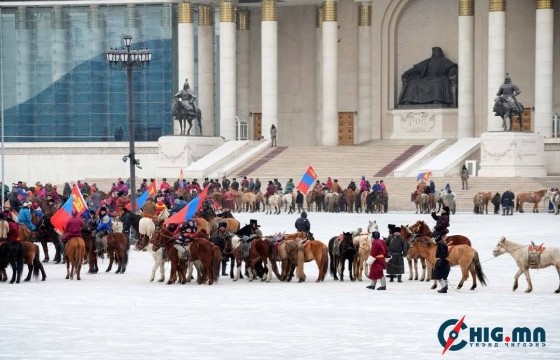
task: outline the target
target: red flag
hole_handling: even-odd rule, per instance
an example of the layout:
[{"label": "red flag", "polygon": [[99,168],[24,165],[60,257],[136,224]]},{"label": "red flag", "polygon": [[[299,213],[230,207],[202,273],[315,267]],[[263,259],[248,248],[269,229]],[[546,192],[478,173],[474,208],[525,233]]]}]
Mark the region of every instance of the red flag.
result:
[{"label": "red flag", "polygon": [[310,165],[307,170],[305,174],[303,176],[300,182],[297,186],[297,189],[301,191],[302,193],[306,194],[315,181],[318,177],[317,173],[315,171],[311,165]]},{"label": "red flag", "polygon": [[207,186],[201,193],[190,202],[182,209],[178,212],[173,215],[166,220],[165,219],[165,224],[181,224],[188,220],[192,218],[201,207],[203,203],[207,193],[209,186]]},{"label": "red flag", "polygon": [[77,185],[78,184],[74,184],[70,196],[63,206],[52,216],[50,221],[54,227],[58,230],[62,232],[66,224],[72,216],[73,211],[77,211],[78,215],[80,215],[87,210],[87,206],[85,201]]}]

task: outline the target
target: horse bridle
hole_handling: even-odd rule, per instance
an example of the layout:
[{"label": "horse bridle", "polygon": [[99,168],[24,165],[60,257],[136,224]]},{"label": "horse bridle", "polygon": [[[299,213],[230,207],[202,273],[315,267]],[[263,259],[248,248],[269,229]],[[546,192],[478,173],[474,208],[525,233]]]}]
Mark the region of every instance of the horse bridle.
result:
[{"label": "horse bridle", "polygon": [[167,244],[175,239],[175,238],[172,234],[171,236],[163,234],[160,229],[159,233],[158,231],[158,236],[161,237],[168,239],[166,241],[162,241],[160,245],[158,246],[157,247],[154,243],[153,246],[153,251],[155,252],[161,248],[162,248]]}]

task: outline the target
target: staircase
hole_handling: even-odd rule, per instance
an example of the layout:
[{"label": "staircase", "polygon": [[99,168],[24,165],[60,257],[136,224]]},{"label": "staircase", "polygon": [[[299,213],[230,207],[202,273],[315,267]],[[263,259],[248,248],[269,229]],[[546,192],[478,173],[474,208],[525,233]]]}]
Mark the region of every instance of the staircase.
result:
[{"label": "staircase", "polygon": [[263,156],[244,169],[238,172],[239,177],[247,176],[254,172],[268,162],[276,157],[281,153],[287,149],[287,147],[274,147]]},{"label": "staircase", "polygon": [[412,145],[395,159],[393,160],[383,168],[375,174],[375,177],[384,177],[388,175],[395,169],[421,149],[424,146],[420,145]]}]

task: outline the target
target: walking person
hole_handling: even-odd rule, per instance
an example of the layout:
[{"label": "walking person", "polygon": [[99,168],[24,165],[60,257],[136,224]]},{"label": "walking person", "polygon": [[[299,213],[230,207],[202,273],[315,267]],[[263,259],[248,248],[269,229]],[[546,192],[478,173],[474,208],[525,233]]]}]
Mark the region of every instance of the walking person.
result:
[{"label": "walking person", "polygon": [[463,165],[462,168],[461,173],[462,189],[464,190],[468,190],[468,185],[469,173],[467,168],[466,165]]},{"label": "walking person", "polygon": [[271,139],[271,147],[277,147],[277,132],[278,130],[274,124],[272,124],[271,127],[270,131]]},{"label": "walking person", "polygon": [[386,267],[385,259],[388,255],[388,250],[386,246],[384,241],[380,239],[380,233],[377,231],[373,231],[371,235],[373,239],[370,254],[371,258],[368,258],[368,265],[371,265],[369,273],[368,278],[372,280],[371,284],[366,288],[374,290],[379,279],[382,285],[376,290],[386,290],[386,280],[383,271]]}]

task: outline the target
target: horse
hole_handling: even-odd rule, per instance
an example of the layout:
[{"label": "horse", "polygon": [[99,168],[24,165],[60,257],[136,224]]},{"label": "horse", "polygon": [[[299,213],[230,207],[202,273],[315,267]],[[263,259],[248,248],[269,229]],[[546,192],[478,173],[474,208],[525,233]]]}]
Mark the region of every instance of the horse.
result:
[{"label": "horse", "polygon": [[74,237],[69,239],[65,246],[64,252],[64,256],[66,261],[67,269],[67,274],[66,279],[73,280],[74,274],[76,274],[76,279],[81,281],[80,274],[82,264],[85,254],[85,243],[83,239],[79,237]]},{"label": "horse", "polygon": [[411,194],[411,201],[415,203],[416,207],[416,214],[421,213],[428,213],[429,208],[428,207],[428,195],[424,193],[420,193],[414,192],[412,193]]},{"label": "horse", "polygon": [[434,193],[430,193],[429,195],[428,193],[428,207],[429,211],[435,211],[436,209],[436,198]]},{"label": "horse", "polygon": [[280,214],[281,210],[281,199],[280,195],[275,194],[271,195],[267,198],[266,207],[266,214],[273,214],[273,208],[274,210],[274,214]]},{"label": "horse", "polygon": [[534,205],[533,209],[533,213],[538,213],[538,205],[542,198],[547,196],[548,190],[544,189],[544,190],[526,193],[521,193],[517,195],[516,200],[516,210],[521,213],[523,213],[523,206],[525,202],[533,203]]},{"label": "horse", "polygon": [[200,132],[202,135],[201,115],[201,111],[193,104],[187,107],[182,103],[181,99],[177,98],[173,98],[172,112],[173,116],[179,121],[180,127],[180,135],[185,135],[185,129],[187,120],[189,125],[186,135],[190,135],[190,133],[192,126],[192,120],[196,119],[199,127]]},{"label": "horse", "polygon": [[[427,224],[423,220],[419,220],[408,228],[413,234],[417,234],[423,236],[430,237],[432,236],[432,232]],[[465,236],[461,235],[447,235],[443,237],[444,241],[450,245],[466,245],[471,246],[471,242],[469,238]]]},{"label": "horse", "polygon": [[554,210],[554,214],[557,215],[559,214],[560,208],[560,193],[556,193],[552,195],[551,203],[552,202]]},{"label": "horse", "polygon": [[43,250],[44,257],[43,262],[48,262],[50,261],[48,249],[48,242],[52,242],[54,246],[56,251],[55,256],[55,261],[60,261],[61,255],[61,244],[59,235],[56,231],[50,220],[51,216],[44,215],[40,220],[35,233],[35,237],[36,241],[40,242]]},{"label": "horse", "polygon": [[337,271],[340,276],[340,281],[344,281],[343,277],[345,262],[348,261],[349,265],[349,273],[351,281],[355,281],[352,270],[352,266],[354,259],[356,249],[352,240],[352,233],[348,232],[343,232],[341,235],[331,238],[328,245],[328,249],[330,258],[330,264],[329,266],[331,274],[335,280],[338,280]]},{"label": "horse", "polygon": [[340,194],[331,192],[329,192],[325,194],[324,201],[324,210],[330,212],[339,212]]},{"label": "horse", "polygon": [[456,195],[452,192],[448,192],[444,190],[441,190],[439,194],[437,199],[437,203],[438,207],[437,211],[438,213],[443,206],[448,206],[452,214],[455,214],[456,210],[456,206],[455,199]]},{"label": "horse", "polygon": [[360,205],[361,211],[368,212],[367,199],[367,197],[370,192],[366,190],[367,191],[362,191],[360,195]]},{"label": "horse", "polygon": [[356,194],[352,189],[348,188],[344,191],[344,196],[346,208],[345,207],[346,212],[353,213],[354,211],[354,207]]},{"label": "horse", "polygon": [[289,213],[287,214],[292,214],[295,210],[295,201],[294,197],[292,193],[287,193],[281,196],[281,207],[284,207],[284,211]]},{"label": "horse", "polygon": [[[412,257],[407,254],[407,260],[409,267],[409,280],[413,280],[428,281],[431,279],[431,275],[432,269],[427,267],[425,258],[419,257]],[[406,242],[408,247],[412,239],[416,236],[408,226],[401,225],[401,235]],[[419,258],[422,268],[422,275],[419,279],[418,268],[418,260]]]},{"label": "horse", "polygon": [[483,214],[484,212],[488,215],[488,204],[492,198],[492,193],[490,192],[479,192],[474,196],[473,201],[474,205],[475,213],[479,214]]},{"label": "horse", "polygon": [[230,276],[233,280],[234,276],[234,262],[235,258],[233,254],[233,247],[232,243],[231,236],[212,236],[209,240],[215,245],[219,247],[221,252],[222,271],[222,275],[227,275],[226,271],[227,261],[230,260]]},{"label": "horse", "polygon": [[316,210],[317,212],[324,211],[325,205],[325,191],[323,190],[315,190],[315,188],[312,192],[313,194]]},{"label": "horse", "polygon": [[254,212],[256,208],[256,195],[253,193],[249,191],[244,191],[241,197],[242,209],[241,211],[250,212]]},{"label": "horse", "polygon": [[20,283],[22,272],[23,274],[24,258],[24,251],[22,243],[18,241],[0,241],[0,268],[2,272],[2,281],[7,281],[7,275],[5,269],[9,263],[12,269],[12,276],[9,284]]},{"label": "horse", "polygon": [[38,278],[39,272],[41,272],[42,277],[41,281],[45,281],[46,275],[44,268],[40,260],[40,251],[38,245],[30,242],[22,242],[24,253],[24,262],[28,267],[28,274],[24,281],[25,282],[30,281],[33,272],[34,278]]},{"label": "horse", "polygon": [[106,235],[106,251],[108,255],[109,259],[109,265],[105,272],[110,272],[112,268],[113,263],[115,260],[118,266],[115,274],[124,274],[128,261],[128,257],[129,243],[126,237],[123,233],[114,232]]},{"label": "horse", "polygon": [[315,193],[312,191],[311,191],[307,193],[305,197],[307,206],[307,211],[310,212],[311,212],[313,208],[313,204],[315,203]]},{"label": "horse", "polygon": [[171,264],[170,275],[167,284],[169,285],[173,284],[177,281],[177,277],[179,277],[179,281],[182,285],[187,282],[186,277],[186,260],[179,258],[178,252],[174,246],[175,238],[173,233],[165,227],[160,227],[158,231],[155,231],[150,241],[152,244],[153,251],[156,252],[161,249],[166,253]]},{"label": "horse", "polygon": [[146,249],[152,256],[154,261],[154,265],[151,273],[150,282],[154,281],[157,268],[161,269],[160,270],[160,277],[158,282],[162,282],[165,280],[164,267],[164,262],[169,260],[168,259],[164,260],[163,255],[163,249],[161,248],[156,251],[153,250],[153,245],[150,241],[150,237],[141,235],[139,240],[135,246],[135,250],[140,251]]},{"label": "horse", "polygon": [[[286,240],[292,240],[303,239],[303,248],[304,262],[315,261],[319,272],[316,282],[323,282],[328,271],[329,261],[329,255],[327,246],[321,241],[310,238],[309,235],[303,232],[297,232],[292,234],[284,234],[283,238]],[[290,276],[294,276],[292,271]]]},{"label": "horse", "polygon": [[[234,248],[234,253],[236,260],[236,266],[237,270],[234,278],[234,282],[238,280],[241,274],[241,263],[244,259],[248,270],[249,281],[253,281],[256,271],[257,263],[261,262],[265,264],[267,271],[266,275],[262,277],[262,281],[270,282],[273,270],[270,255],[271,250],[268,241],[258,238],[251,241],[239,241],[238,246]],[[281,275],[276,274],[278,278]]]},{"label": "horse", "polygon": [[[492,252],[495,257],[508,252],[514,259],[519,268],[514,277],[513,292],[518,288],[518,279],[523,272],[529,285],[525,291],[527,294],[533,290],[529,269],[541,269],[550,266],[554,266],[560,278],[560,248],[549,247],[537,246],[533,244],[529,245],[522,245],[506,239],[503,235]],[[560,293],[560,286],[553,293]]]},{"label": "horse", "polygon": [[200,261],[202,264],[202,276],[198,282],[200,284],[206,281],[209,286],[218,281],[220,274],[220,265],[222,257],[222,253],[219,247],[215,245],[210,241],[203,238],[195,238],[188,241],[188,245],[186,247],[189,261]]},{"label": "horse", "polygon": [[[467,245],[454,245],[449,247],[449,254],[448,259],[450,266],[460,265],[462,276],[457,288],[461,289],[470,272],[473,279],[473,284],[469,290],[474,290],[477,286],[477,278],[483,286],[486,286],[486,278],[483,272],[479,258],[478,252],[473,248]],[[412,240],[409,245],[408,256],[413,257],[424,257],[432,269],[436,261],[436,251],[437,245],[432,243],[429,238],[422,236]],[[437,287],[435,279],[432,289]]]},{"label": "horse", "polygon": [[274,269],[276,265],[276,261],[282,261],[282,271],[278,280],[290,282],[293,277],[293,271],[297,269],[296,276],[299,282],[304,282],[306,279],[303,269],[304,265],[303,240],[299,238],[294,240],[284,239],[284,233],[278,233],[269,239],[271,248],[271,259],[274,273],[278,275],[277,270]]},{"label": "horse", "polygon": [[495,98],[495,103],[493,107],[493,111],[495,115],[501,117],[503,121],[502,126],[504,131],[511,131],[512,125],[512,117],[516,115],[518,116],[519,124],[519,128],[522,129],[522,118],[524,107],[521,103],[517,101],[518,106],[511,101],[508,102],[508,99],[501,96]]}]

